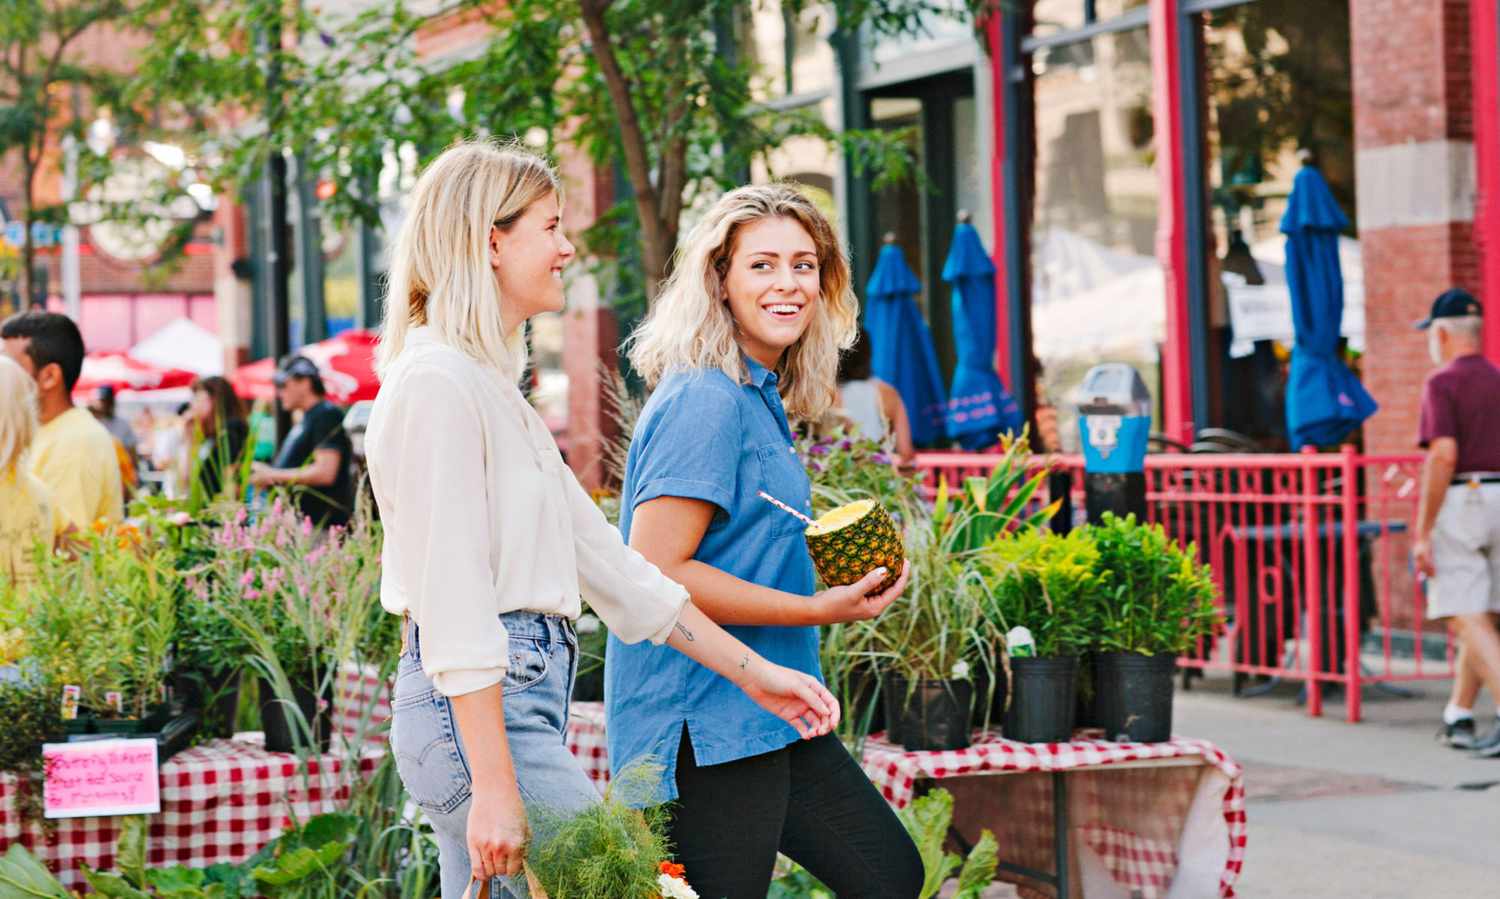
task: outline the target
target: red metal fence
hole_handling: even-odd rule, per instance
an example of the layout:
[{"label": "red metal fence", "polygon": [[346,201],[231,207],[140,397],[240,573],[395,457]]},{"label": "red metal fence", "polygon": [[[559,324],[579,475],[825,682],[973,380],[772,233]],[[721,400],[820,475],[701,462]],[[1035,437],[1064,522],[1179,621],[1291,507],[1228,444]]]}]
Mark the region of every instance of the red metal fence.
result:
[{"label": "red metal fence", "polygon": [[[1309,715],[1322,715],[1323,685],[1336,684],[1344,688],[1348,721],[1361,718],[1361,688],[1366,685],[1453,677],[1454,646],[1441,629],[1426,621],[1423,590],[1409,563],[1410,531],[1416,516],[1421,455],[1363,455],[1348,449],[1338,453],[1265,454],[1152,454],[1146,459],[1147,516],[1183,544],[1194,543],[1201,559],[1212,567],[1228,627],[1222,639],[1207,641],[1179,661],[1179,666],[1233,671],[1237,688],[1250,677],[1278,677],[1305,682]],[[917,462],[935,487],[939,476],[954,484],[969,476],[988,474],[1000,457],[980,454],[935,453],[919,455]],[[1072,521],[1083,523],[1083,473],[1081,456],[1054,456],[1051,489],[1070,491]]]}]

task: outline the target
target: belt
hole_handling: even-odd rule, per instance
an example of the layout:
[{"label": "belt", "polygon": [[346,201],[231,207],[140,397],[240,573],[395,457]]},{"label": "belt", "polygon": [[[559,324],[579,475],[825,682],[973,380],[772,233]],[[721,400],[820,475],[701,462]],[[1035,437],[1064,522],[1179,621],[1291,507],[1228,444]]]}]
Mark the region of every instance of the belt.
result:
[{"label": "belt", "polygon": [[404,611],[402,616],[400,654],[404,656],[408,652],[409,644],[409,630],[412,620],[409,611]]},{"label": "belt", "polygon": [[1473,474],[1475,475],[1459,476],[1454,478],[1451,482],[1453,486],[1459,486],[1483,484],[1500,484],[1500,474]]}]

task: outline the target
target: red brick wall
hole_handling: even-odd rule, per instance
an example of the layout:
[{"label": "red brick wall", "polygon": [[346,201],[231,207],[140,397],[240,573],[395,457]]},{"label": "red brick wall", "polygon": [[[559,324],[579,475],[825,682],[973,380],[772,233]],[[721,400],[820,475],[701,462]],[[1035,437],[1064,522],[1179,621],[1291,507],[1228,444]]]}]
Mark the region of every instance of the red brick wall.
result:
[{"label": "red brick wall", "polygon": [[1412,324],[1426,315],[1438,285],[1478,286],[1477,255],[1472,250],[1472,229],[1470,223],[1451,223],[1447,225],[1382,229],[1361,233],[1365,272],[1367,354],[1362,371],[1363,381],[1382,408],[1365,426],[1366,447],[1377,452],[1415,452],[1420,387],[1431,367],[1425,334],[1413,329]]},{"label": "red brick wall", "polygon": [[[1360,0],[1351,3],[1356,152],[1415,143],[1473,141],[1472,92],[1467,0]],[[1425,337],[1410,325],[1425,315],[1433,296],[1450,286],[1480,289],[1479,257],[1474,245],[1472,222],[1466,218],[1452,222],[1360,222],[1366,300],[1367,351],[1363,379],[1382,408],[1364,427],[1366,449],[1378,452],[1414,450],[1420,387],[1430,368]],[[1361,184],[1360,194],[1381,190],[1379,185]],[[1447,184],[1433,183],[1433,190],[1447,190]]]}]

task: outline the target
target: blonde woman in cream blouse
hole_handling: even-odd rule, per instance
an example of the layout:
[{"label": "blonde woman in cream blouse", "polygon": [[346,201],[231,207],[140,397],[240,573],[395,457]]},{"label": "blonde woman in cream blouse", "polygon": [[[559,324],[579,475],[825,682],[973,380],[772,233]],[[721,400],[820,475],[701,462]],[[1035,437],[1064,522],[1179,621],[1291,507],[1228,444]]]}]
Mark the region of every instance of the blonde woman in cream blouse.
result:
[{"label": "blonde woman in cream blouse", "polygon": [[384,526],[382,605],[404,617],[404,647],[393,698],[392,747],[407,792],[432,820],[439,845],[443,898],[458,899],[474,879],[498,878],[511,895],[527,896],[522,869],[529,833],[527,809],[553,816],[581,810],[599,797],[565,746],[566,717],[578,652],[573,626],[583,597],[620,639],[668,644],[730,680],[761,706],[795,726],[805,739],[826,734],[838,723],[837,702],[813,677],[767,662],[698,612],[683,589],[624,544],[565,466],[546,426],[517,389],[523,360],[522,325],[530,316],[563,309],[562,271],[575,253],[561,229],[560,190],[548,164],[518,148],[468,141],[443,152],[420,177],[394,248],[379,363],[383,382],[365,437],[371,478]]}]

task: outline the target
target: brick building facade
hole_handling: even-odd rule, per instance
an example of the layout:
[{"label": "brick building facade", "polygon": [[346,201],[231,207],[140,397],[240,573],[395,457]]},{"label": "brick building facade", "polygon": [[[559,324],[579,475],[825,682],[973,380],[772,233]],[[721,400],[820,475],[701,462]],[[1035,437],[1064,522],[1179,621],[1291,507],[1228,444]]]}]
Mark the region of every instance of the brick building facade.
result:
[{"label": "brick building facade", "polygon": [[1365,276],[1367,328],[1371,336],[1363,379],[1382,409],[1365,426],[1366,447],[1375,451],[1408,451],[1414,447],[1421,381],[1431,368],[1424,337],[1412,331],[1411,323],[1425,316],[1433,296],[1449,285],[1465,287],[1483,298],[1482,267],[1474,229],[1476,202],[1474,77],[1471,4],[1465,0],[1356,0],[1351,4],[1354,108],[1360,201],[1358,227],[1366,252]]}]

